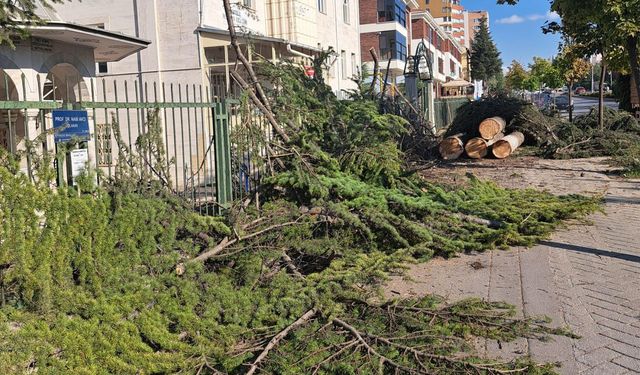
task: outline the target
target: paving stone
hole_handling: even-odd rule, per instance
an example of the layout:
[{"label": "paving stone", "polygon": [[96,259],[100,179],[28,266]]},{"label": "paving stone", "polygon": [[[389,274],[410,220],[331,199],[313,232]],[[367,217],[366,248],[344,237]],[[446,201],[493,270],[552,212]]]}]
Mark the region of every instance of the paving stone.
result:
[{"label": "paving stone", "polygon": [[607,347],[627,357],[636,359],[640,359],[640,351],[636,347],[626,344],[615,341],[607,345]]},{"label": "paving stone", "polygon": [[635,335],[608,328],[601,326],[599,334],[603,336],[622,343],[638,348],[639,353],[640,351],[640,337],[635,336]]},{"label": "paving stone", "polygon": [[616,364],[612,362],[606,362],[601,364],[590,369],[580,373],[582,375],[622,375],[628,372],[628,369],[622,366]]},{"label": "paving stone", "polygon": [[591,352],[576,358],[577,361],[586,365],[590,367],[594,367],[602,363],[611,361],[616,358],[621,356],[621,354],[610,349],[601,347]]},{"label": "paving stone", "polygon": [[640,360],[630,357],[626,356],[622,356],[613,360],[612,362],[627,369],[631,371],[640,372]]},{"label": "paving stone", "polygon": [[550,342],[527,340],[503,346],[501,350],[492,342],[484,343],[489,352],[506,357],[528,351],[535,361],[561,363],[560,374],[640,374],[640,263],[634,260],[640,256],[640,242],[637,238],[640,220],[640,180],[628,181],[610,177],[598,171],[601,167],[590,160],[565,161],[572,167],[557,171],[555,161],[538,161],[523,168],[523,178],[502,180],[488,168],[469,168],[482,177],[484,172],[507,187],[538,186],[541,180],[551,192],[559,194],[606,191],[605,214],[598,213],[591,216],[592,225],[577,223],[554,234],[550,240],[530,249],[515,248],[505,252],[489,252],[475,257],[487,268],[473,271],[468,266],[474,257],[437,263],[433,268],[416,265],[410,274],[424,283],[417,287],[413,284],[410,289],[418,294],[425,291],[446,296],[453,300],[473,295],[495,300],[504,300],[516,305],[518,313],[527,316],[545,315],[552,318],[553,326],[567,326],[582,339],[556,337]]}]

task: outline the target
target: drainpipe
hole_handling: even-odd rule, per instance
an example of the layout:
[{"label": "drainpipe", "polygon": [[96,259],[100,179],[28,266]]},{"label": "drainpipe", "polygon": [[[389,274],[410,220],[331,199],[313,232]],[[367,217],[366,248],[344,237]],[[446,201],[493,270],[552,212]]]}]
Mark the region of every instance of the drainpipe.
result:
[{"label": "drainpipe", "polygon": [[288,43],[286,45],[287,52],[294,55],[312,60],[313,60],[313,56],[305,54],[299,51],[292,49],[291,45],[292,44]]},{"label": "drainpipe", "polygon": [[[334,0],[334,21],[335,27],[336,49],[336,54],[338,55],[338,59],[342,58],[341,51],[341,47],[340,49],[338,34],[339,36],[338,17],[338,4],[337,0]],[[341,78],[342,68],[342,64],[344,64],[344,61],[340,61],[340,65],[338,67],[338,71],[336,75],[337,79],[337,94],[340,95],[341,91],[341,84],[342,76]]]}]

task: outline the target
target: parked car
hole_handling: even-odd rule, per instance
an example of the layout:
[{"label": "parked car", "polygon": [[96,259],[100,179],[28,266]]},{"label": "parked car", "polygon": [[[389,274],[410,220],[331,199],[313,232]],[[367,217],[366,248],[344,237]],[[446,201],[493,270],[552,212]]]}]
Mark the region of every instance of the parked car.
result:
[{"label": "parked car", "polygon": [[575,90],[575,94],[578,95],[582,95],[587,93],[587,91],[585,87],[577,87]]},{"label": "parked car", "polygon": [[573,101],[569,102],[569,100],[568,96],[557,96],[554,100],[552,104],[557,110],[566,111],[570,108],[574,109],[573,108]]}]

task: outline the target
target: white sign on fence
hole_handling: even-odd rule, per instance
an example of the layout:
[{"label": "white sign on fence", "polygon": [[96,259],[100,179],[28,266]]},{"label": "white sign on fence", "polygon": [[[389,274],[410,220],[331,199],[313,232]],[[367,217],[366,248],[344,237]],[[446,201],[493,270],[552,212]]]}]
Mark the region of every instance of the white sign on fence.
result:
[{"label": "white sign on fence", "polygon": [[86,170],[89,160],[88,149],[78,149],[70,151],[71,164],[72,180],[74,187],[76,184],[76,178],[82,174]]}]

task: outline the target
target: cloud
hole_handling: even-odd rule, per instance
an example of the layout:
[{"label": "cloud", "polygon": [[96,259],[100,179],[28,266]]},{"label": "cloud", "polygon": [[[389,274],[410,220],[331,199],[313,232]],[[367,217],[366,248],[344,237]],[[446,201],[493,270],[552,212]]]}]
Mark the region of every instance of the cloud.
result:
[{"label": "cloud", "polygon": [[517,15],[512,15],[512,16],[500,19],[496,21],[496,23],[501,24],[518,24],[523,22],[526,20],[522,17]]},{"label": "cloud", "polygon": [[558,13],[554,11],[548,11],[546,17],[547,15],[548,20],[552,21],[556,21],[560,20],[560,17]]},{"label": "cloud", "polygon": [[509,17],[498,19],[495,23],[502,24],[517,24],[522,23],[526,21],[536,21],[543,20],[552,21],[556,21],[560,20],[560,16],[555,12],[549,11],[545,14],[531,14],[524,17],[515,14]]}]

